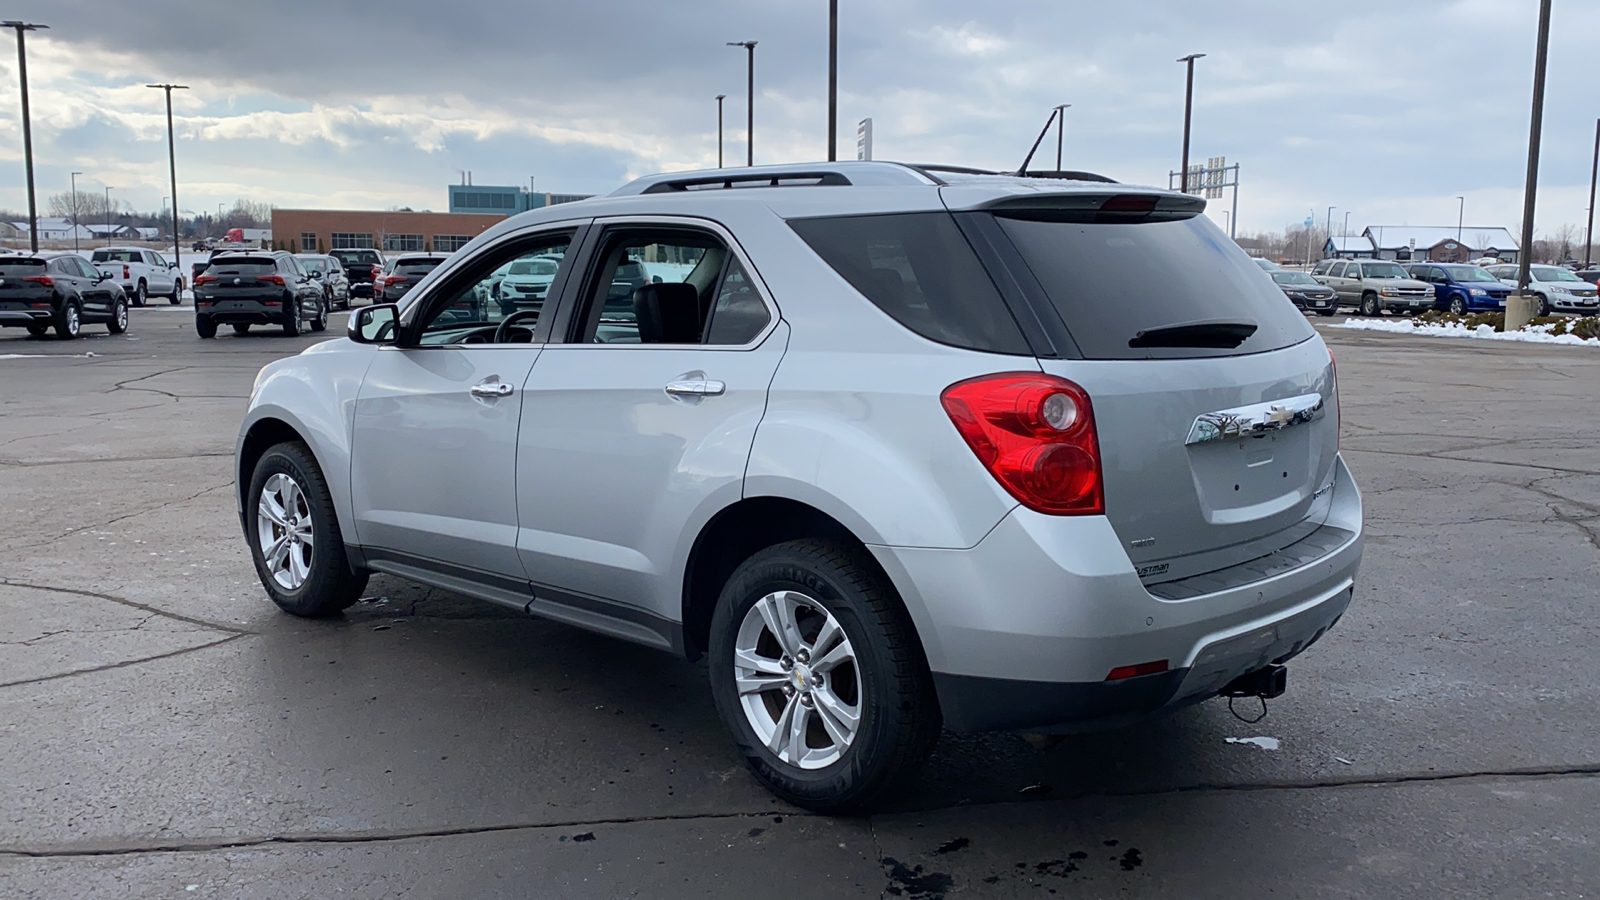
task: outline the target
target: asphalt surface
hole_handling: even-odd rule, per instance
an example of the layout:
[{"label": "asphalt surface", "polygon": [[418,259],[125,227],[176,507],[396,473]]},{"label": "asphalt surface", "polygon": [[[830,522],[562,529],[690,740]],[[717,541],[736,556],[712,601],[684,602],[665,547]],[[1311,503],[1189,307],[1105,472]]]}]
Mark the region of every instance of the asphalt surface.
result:
[{"label": "asphalt surface", "polygon": [[[342,620],[305,623],[276,612],[255,580],[234,508],[230,464],[237,424],[258,367],[329,336],[195,338],[189,308],[134,310],[130,334],[58,342],[0,329],[0,895],[7,897],[706,897],[1048,897],[1584,897],[1600,892],[1600,624],[1600,428],[1595,417],[1600,351],[1323,330],[1339,361],[1345,454],[1366,496],[1370,542],[1355,601],[1339,627],[1291,666],[1288,692],[1259,724],[1245,724],[1217,700],[1144,726],[1036,750],[1015,735],[947,736],[917,789],[872,818],[828,819],[782,806],[745,775],[713,713],[703,666],[381,576]],[[1276,751],[1225,740],[1259,736],[1280,740]]]}]

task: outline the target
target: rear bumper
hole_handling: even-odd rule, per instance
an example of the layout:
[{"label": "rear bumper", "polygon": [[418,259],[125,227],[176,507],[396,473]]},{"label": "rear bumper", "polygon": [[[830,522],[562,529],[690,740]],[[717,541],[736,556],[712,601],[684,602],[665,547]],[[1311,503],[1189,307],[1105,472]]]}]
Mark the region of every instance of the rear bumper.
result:
[{"label": "rear bumper", "polygon": [[253,301],[214,301],[198,300],[195,307],[197,318],[207,318],[222,324],[274,324],[284,322],[288,314],[286,307],[282,306],[268,307]]},{"label": "rear bumper", "polygon": [[[967,550],[875,547],[871,548],[907,602],[927,653],[947,726],[957,730],[1083,731],[1123,725],[1215,696],[1233,678],[1303,651],[1337,621],[1349,604],[1363,549],[1360,496],[1342,460],[1337,463],[1328,526],[1341,540],[1287,569],[1272,563],[1280,554],[1234,568],[1273,572],[1261,578],[1207,578],[1226,587],[1173,600],[1156,596],[1139,579],[1106,518],[1051,517],[1016,509],[976,546]],[[1166,660],[1169,671],[1107,683],[1112,668]]]},{"label": "rear bumper", "polygon": [[29,310],[0,310],[0,326],[20,326],[42,324],[52,322],[53,309],[31,309]]},{"label": "rear bumper", "polygon": [[349,287],[349,296],[354,297],[374,297],[374,285],[370,282],[352,282]]}]

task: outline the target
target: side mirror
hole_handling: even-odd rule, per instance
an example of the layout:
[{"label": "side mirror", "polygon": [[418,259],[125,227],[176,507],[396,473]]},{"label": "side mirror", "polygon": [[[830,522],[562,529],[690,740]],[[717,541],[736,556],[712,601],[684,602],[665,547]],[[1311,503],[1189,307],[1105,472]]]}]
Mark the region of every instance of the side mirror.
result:
[{"label": "side mirror", "polygon": [[96,283],[102,282],[112,278],[112,274],[105,271],[98,271],[96,279]]},{"label": "side mirror", "polygon": [[661,276],[657,275],[652,277],[651,283],[656,284],[660,284],[664,282]]},{"label": "side mirror", "polygon": [[380,304],[358,308],[350,315],[348,323],[348,337],[356,343],[373,344],[393,343],[398,329],[399,310],[396,304]]}]

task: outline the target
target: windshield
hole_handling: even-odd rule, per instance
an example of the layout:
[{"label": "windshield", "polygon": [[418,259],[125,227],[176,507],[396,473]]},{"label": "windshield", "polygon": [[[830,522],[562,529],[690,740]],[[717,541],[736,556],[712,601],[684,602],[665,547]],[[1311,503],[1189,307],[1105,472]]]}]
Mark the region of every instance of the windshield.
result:
[{"label": "windshield", "polygon": [[1321,286],[1318,282],[1308,274],[1299,272],[1275,271],[1270,274],[1276,282],[1283,285]]},{"label": "windshield", "polygon": [[1570,271],[1563,268],[1548,266],[1530,266],[1531,277],[1535,280],[1545,282],[1577,282],[1583,281]]},{"label": "windshield", "polygon": [[1498,283],[1498,280],[1491,275],[1485,270],[1475,266],[1458,265],[1442,267],[1456,282],[1483,282]]},{"label": "windshield", "polygon": [[1378,279],[1404,279],[1408,277],[1404,270],[1396,264],[1379,262],[1377,263],[1362,263],[1362,269],[1365,278]]},{"label": "windshield", "polygon": [[513,275],[546,275],[553,276],[557,270],[557,264],[551,261],[534,259],[535,260],[520,260],[512,264],[508,274]]}]

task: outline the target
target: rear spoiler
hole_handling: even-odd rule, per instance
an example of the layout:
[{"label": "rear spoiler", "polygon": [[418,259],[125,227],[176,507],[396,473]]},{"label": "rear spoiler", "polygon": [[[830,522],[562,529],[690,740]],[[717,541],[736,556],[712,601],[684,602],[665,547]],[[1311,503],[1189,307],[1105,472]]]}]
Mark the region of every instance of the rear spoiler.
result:
[{"label": "rear spoiler", "polygon": [[1190,220],[1204,211],[1207,203],[1199,197],[1165,192],[1074,192],[1033,192],[1004,196],[981,203],[974,207],[1008,217],[1082,223],[1119,223]]}]

